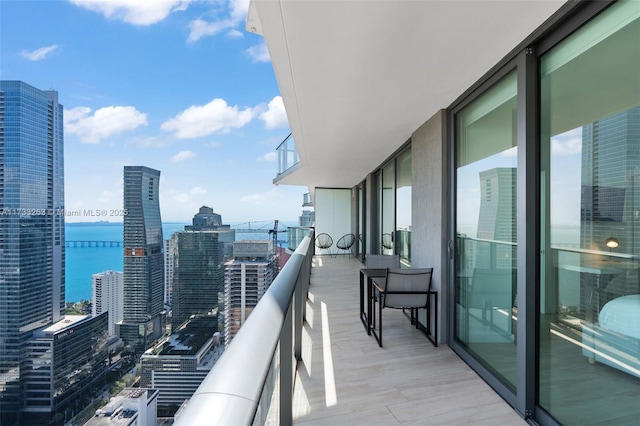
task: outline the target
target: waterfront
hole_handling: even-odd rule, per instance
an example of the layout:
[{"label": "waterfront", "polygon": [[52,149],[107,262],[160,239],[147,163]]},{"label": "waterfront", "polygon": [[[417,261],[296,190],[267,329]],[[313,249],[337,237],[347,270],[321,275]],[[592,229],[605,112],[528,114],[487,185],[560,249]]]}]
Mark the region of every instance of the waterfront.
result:
[{"label": "waterfront", "polygon": [[[91,279],[92,274],[103,272],[108,270],[123,271],[123,247],[104,247],[67,247],[65,269],[66,293],[65,298],[67,302],[77,302],[81,300],[91,300],[92,296]],[[121,242],[123,238],[123,230],[122,223],[96,222],[92,223],[67,223],[65,227],[65,241],[116,241]],[[174,232],[183,230],[187,223],[177,222],[165,222],[163,226],[163,238],[168,239]],[[259,233],[238,233],[235,239],[266,239],[271,236],[267,232]],[[287,225],[295,227],[295,222]],[[231,227],[238,227],[233,223]]]}]

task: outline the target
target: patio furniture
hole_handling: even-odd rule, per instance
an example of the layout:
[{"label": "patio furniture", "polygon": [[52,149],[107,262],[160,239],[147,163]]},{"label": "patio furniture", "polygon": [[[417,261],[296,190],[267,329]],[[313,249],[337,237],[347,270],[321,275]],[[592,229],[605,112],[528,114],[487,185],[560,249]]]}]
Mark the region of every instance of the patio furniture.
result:
[{"label": "patio furniture", "polygon": [[[383,278],[386,273],[386,268],[400,269],[400,260],[398,255],[388,255],[366,254],[366,267],[360,270],[359,294],[360,298],[360,317],[363,324],[368,335],[370,335],[372,303],[371,299],[372,295],[372,280],[375,278]],[[367,300],[367,309],[365,313],[364,305]],[[366,284],[366,299],[365,296],[365,282]]]},{"label": "patio furniture", "polygon": [[388,233],[384,233],[383,235],[382,233],[382,241],[381,239],[382,249],[383,253],[387,252],[393,252],[393,239],[392,234]]},{"label": "patio furniture", "polygon": [[331,236],[329,234],[325,233],[321,233],[316,236],[315,241],[315,245],[318,249],[322,250],[326,250],[330,255],[330,248],[331,248],[333,244],[333,240]]},{"label": "patio furniture", "polygon": [[336,248],[339,250],[335,252],[337,257],[339,251],[348,251],[349,255],[351,256],[352,254],[350,250],[356,240],[356,238],[354,234],[349,233],[344,235],[340,237],[336,243]]},{"label": "patio furniture", "polygon": [[[415,326],[419,328],[416,312],[417,309],[425,309],[427,321],[426,334],[430,341],[437,347],[437,335],[434,340],[430,338],[431,334],[430,326],[431,308],[430,302],[432,294],[436,296],[435,306],[437,306],[437,293],[431,290],[433,268],[387,269],[384,278],[373,279],[373,295],[372,299],[373,309],[371,330],[380,347],[382,347],[382,312],[384,308],[401,309],[410,309],[412,322],[415,317]],[[376,303],[378,307],[378,317],[376,322]]]}]

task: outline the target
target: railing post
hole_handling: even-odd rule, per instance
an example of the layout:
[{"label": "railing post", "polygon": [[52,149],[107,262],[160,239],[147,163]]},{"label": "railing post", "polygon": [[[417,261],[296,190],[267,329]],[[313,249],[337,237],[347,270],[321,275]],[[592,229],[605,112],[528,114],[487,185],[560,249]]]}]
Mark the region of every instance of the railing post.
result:
[{"label": "railing post", "polygon": [[305,279],[307,273],[306,268],[306,260],[302,264],[297,280],[294,298],[294,343],[293,353],[297,362],[302,360],[302,331],[304,319],[304,308],[306,304],[306,286],[304,285]]},{"label": "railing post", "polygon": [[293,344],[292,340],[294,327],[293,322],[294,300],[288,307],[280,337],[280,384],[279,409],[280,425],[292,425],[292,420],[293,379]]}]

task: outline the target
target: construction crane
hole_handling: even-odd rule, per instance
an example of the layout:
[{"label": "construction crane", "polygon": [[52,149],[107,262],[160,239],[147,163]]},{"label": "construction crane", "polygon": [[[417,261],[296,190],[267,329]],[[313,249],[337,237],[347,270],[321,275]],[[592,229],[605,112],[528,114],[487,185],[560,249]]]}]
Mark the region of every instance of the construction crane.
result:
[{"label": "construction crane", "polygon": [[279,231],[278,230],[278,220],[277,218],[274,222],[274,226],[273,230],[270,230],[269,233],[272,234],[273,244],[274,250],[278,251],[277,250],[277,236]]},{"label": "construction crane", "polygon": [[273,228],[269,229],[264,227],[258,228],[251,228],[251,222],[247,222],[247,228],[231,228],[237,233],[269,233],[273,239],[274,247],[274,251],[277,246],[277,239],[278,233],[287,232],[287,229],[282,230],[278,230],[279,222],[277,219],[274,222]]}]

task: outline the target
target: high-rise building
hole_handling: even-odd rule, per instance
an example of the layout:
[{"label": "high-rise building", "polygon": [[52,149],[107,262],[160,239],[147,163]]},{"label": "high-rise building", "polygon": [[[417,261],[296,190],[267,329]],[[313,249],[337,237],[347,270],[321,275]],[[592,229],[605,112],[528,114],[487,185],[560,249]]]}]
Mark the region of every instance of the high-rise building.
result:
[{"label": "high-rise building", "polygon": [[225,320],[224,329],[225,345],[228,345],[271,284],[278,273],[278,259],[272,240],[245,240],[234,243],[233,249],[234,259],[225,264],[225,291],[224,312]]},{"label": "high-rise building", "polygon": [[123,307],[124,293],[123,289],[124,279],[123,272],[109,270],[104,272],[92,275],[92,315],[96,316],[104,312],[108,312],[108,330],[110,336],[116,334],[116,323],[123,321]]},{"label": "high-rise building", "polygon": [[208,229],[212,230],[223,229],[229,229],[231,225],[226,225],[222,224],[222,219],[220,214],[214,213],[213,209],[206,206],[202,206],[197,214],[193,217],[192,221],[192,225],[185,226],[185,230],[203,230]]},{"label": "high-rise building", "polygon": [[171,310],[173,299],[173,284],[174,262],[173,255],[174,257],[174,249],[175,241],[172,234],[172,236],[164,240],[164,255],[165,261],[164,266],[165,270],[164,275],[164,300],[165,308],[167,311]]},{"label": "high-rise building", "polygon": [[582,159],[581,178],[582,184],[580,213],[581,217],[581,247],[588,248],[598,245],[603,246],[608,238],[615,238],[619,245],[617,252],[628,253],[635,256],[640,254],[640,232],[636,232],[636,224],[639,218],[640,206],[640,107],[635,107],[582,126]]},{"label": "high-rise building", "polygon": [[159,203],[159,187],[160,171],[142,166],[124,166],[124,209],[127,213],[124,217],[124,290],[123,321],[116,328],[127,349],[138,353],[147,348],[164,333],[163,327],[164,299],[164,267],[162,227]]},{"label": "high-rise building", "polygon": [[220,344],[220,334],[217,330],[218,324],[217,316],[210,315],[206,316],[194,317],[185,322],[170,335],[153,348],[148,350],[140,358],[140,387],[151,387],[160,391],[158,406],[172,406],[179,407],[186,400],[190,398],[214,365],[221,354],[223,348]]},{"label": "high-rise building", "polygon": [[[96,316],[86,315],[67,315],[64,319],[44,328],[38,329],[27,343],[22,367],[24,386],[24,411],[30,415],[27,424],[44,424],[42,420],[49,417],[52,412],[61,412],[76,400],[85,396],[91,386],[102,381],[107,372],[108,354],[107,314],[103,313]],[[38,414],[45,417],[37,417]]]},{"label": "high-rise building", "polygon": [[19,411],[23,405],[21,378],[21,362],[27,342],[35,330],[54,323],[63,317],[65,308],[64,245],[63,107],[58,102],[58,93],[54,91],[41,91],[21,81],[0,81],[0,413],[4,416]]},{"label": "high-rise building", "polygon": [[172,329],[175,330],[193,315],[202,315],[211,312],[219,305],[219,293],[224,292],[224,263],[231,258],[235,236],[235,230],[231,230],[229,225],[223,225],[219,214],[215,214],[211,208],[201,207],[199,213],[194,216],[192,226],[185,226],[185,231],[174,233],[172,237],[173,242],[169,244],[173,250],[171,261],[173,265],[172,306]]},{"label": "high-rise building", "polygon": [[96,411],[95,416],[88,420],[84,426],[147,426],[156,425],[159,390],[155,389],[137,388],[126,388],[116,396],[111,398],[108,404]]},{"label": "high-rise building", "polygon": [[[507,242],[516,241],[516,223],[515,219],[517,203],[516,197],[517,169],[508,167],[499,167],[479,172],[480,186],[480,207],[478,217],[477,239]],[[489,267],[494,264],[501,269],[510,269],[515,267],[515,254],[516,246],[511,244],[496,244],[495,253],[490,252],[480,252],[475,258],[475,267]]]}]

